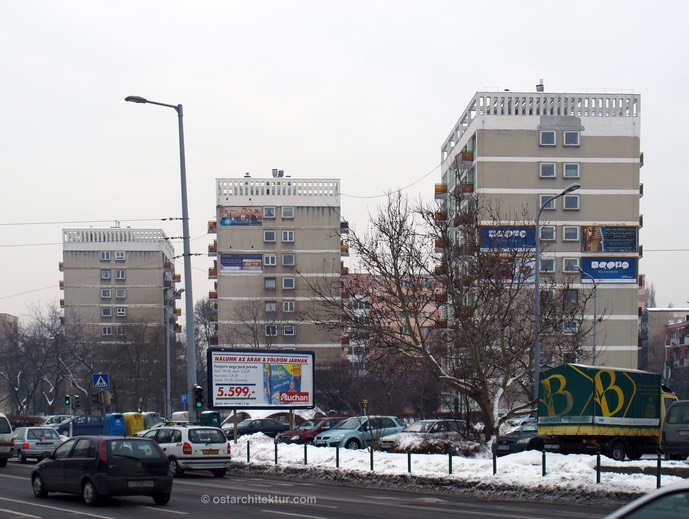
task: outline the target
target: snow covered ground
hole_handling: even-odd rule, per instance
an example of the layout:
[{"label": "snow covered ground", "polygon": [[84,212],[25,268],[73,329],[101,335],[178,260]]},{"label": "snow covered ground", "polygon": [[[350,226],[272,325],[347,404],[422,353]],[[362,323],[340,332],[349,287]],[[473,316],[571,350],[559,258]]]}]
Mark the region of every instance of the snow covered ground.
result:
[{"label": "snow covered ground", "polygon": [[[233,444],[233,457],[238,471],[248,471],[308,479],[327,479],[343,483],[412,488],[428,491],[452,491],[471,492],[493,497],[506,496],[542,500],[619,504],[656,489],[657,479],[655,473],[658,458],[649,457],[638,461],[617,462],[601,456],[600,484],[596,482],[596,455],[565,455],[549,453],[546,458],[546,476],[542,474],[543,469],[541,452],[529,451],[497,458],[497,472],[493,474],[493,459],[489,452],[472,458],[453,456],[451,475],[449,457],[445,454],[412,454],[410,474],[407,454],[373,451],[373,471],[370,451],[339,449],[339,468],[337,468],[336,448],[306,446],[306,463],[304,445],[277,443],[277,466],[275,462],[275,441],[259,433],[239,438],[237,444]],[[662,460],[662,469],[686,468],[688,463]],[[660,481],[663,486],[682,480],[679,476],[663,474]],[[640,470],[647,469],[647,474],[627,472]],[[247,464],[247,447],[250,455]]]}]

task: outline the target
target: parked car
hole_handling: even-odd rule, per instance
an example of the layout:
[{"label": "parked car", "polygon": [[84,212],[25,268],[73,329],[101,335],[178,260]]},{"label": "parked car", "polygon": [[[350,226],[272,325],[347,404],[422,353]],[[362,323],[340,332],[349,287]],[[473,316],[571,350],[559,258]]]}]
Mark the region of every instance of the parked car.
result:
[{"label": "parked car", "polygon": [[[466,426],[465,422],[461,420],[445,419],[427,419],[414,422],[408,426],[401,432],[388,435],[381,438],[379,445],[382,450],[397,451],[405,451],[412,446],[416,446],[415,451],[419,452],[423,443],[427,443],[436,440],[444,440],[448,447],[452,440],[463,440],[466,430]],[[448,449],[439,449],[444,452]],[[433,449],[434,453],[438,449]]]},{"label": "parked car", "polygon": [[63,422],[70,419],[70,415],[50,415],[43,417],[42,422],[38,425],[55,427],[59,425]]},{"label": "parked car", "polygon": [[36,465],[32,471],[31,478],[34,495],[39,498],[45,498],[51,492],[62,492],[82,495],[87,506],[96,506],[103,496],[150,495],[156,504],[161,505],[168,503],[171,495],[172,481],[166,456],[160,447],[154,442],[148,439],[128,437],[82,436],[69,439]]},{"label": "parked car", "polygon": [[689,456],[689,401],[685,400],[673,402],[668,408],[663,427],[662,440],[662,451],[671,459],[676,459],[680,460],[685,459]]},{"label": "parked car", "polygon": [[57,425],[56,429],[60,434],[68,436],[70,435],[70,422],[72,427],[72,431],[71,436],[92,435],[102,435],[104,420],[102,415],[78,415],[66,420]]},{"label": "parked car", "polygon": [[174,476],[179,476],[186,471],[209,471],[216,477],[223,477],[231,465],[231,444],[221,429],[217,427],[178,424],[171,426],[164,426],[150,430],[143,436],[157,442],[168,457],[170,473]]},{"label": "parked car", "polygon": [[537,420],[529,420],[510,433],[499,438],[496,443],[496,451],[498,456],[530,450],[543,450],[544,439],[548,436],[538,434]]},{"label": "parked car", "polygon": [[606,516],[606,519],[638,519],[661,518],[675,518],[684,517],[689,509],[689,481],[686,480],[661,487],[632,501],[616,511]]},{"label": "parked car", "polygon": [[305,444],[313,444],[315,436],[324,431],[329,430],[347,418],[345,417],[327,417],[327,418],[308,420],[295,429],[280,433],[275,437],[278,442],[286,443]]},{"label": "parked car", "polygon": [[[277,434],[287,431],[289,426],[270,418],[256,419],[252,419],[248,418],[238,423],[237,428],[237,436],[250,435],[248,434],[262,433],[270,437],[276,437]],[[222,428],[228,438],[233,439],[234,437],[234,424],[227,424]]]},{"label": "parked car", "polygon": [[348,418],[329,430],[319,433],[314,439],[314,445],[319,446],[342,447],[350,449],[357,449],[371,445],[387,435],[397,433],[402,431],[404,427],[403,423],[395,416],[364,416],[360,417],[352,417]]},{"label": "parked car", "polygon": [[12,440],[12,427],[7,417],[4,413],[0,413],[0,467],[5,467],[11,454]]},{"label": "parked car", "polygon": [[164,422],[160,422],[155,424],[151,427],[147,429],[142,430],[135,433],[133,434],[136,436],[142,437],[146,435],[149,431],[157,429],[161,427],[164,427],[169,425],[168,423]]},{"label": "parked car", "polygon": [[15,429],[12,436],[11,456],[16,457],[20,463],[25,463],[29,459],[42,459],[46,451],[52,451],[63,442],[67,438],[60,435],[54,428],[47,426],[40,427],[20,427]]}]

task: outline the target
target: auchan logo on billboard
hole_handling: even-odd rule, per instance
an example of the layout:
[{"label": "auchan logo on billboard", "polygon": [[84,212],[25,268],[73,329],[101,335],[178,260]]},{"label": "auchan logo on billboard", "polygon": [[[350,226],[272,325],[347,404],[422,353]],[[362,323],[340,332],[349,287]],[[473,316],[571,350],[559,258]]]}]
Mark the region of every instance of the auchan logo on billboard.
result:
[{"label": "auchan logo on billboard", "polygon": [[309,392],[282,392],[278,394],[281,403],[309,403]]}]

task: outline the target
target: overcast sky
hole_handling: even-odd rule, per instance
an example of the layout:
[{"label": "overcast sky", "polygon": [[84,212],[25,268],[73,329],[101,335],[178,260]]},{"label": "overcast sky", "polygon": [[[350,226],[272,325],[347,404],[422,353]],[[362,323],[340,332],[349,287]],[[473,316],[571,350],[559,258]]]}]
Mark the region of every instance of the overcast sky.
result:
[{"label": "overcast sky", "polygon": [[[684,0],[657,2],[619,0],[567,2],[523,1],[288,1],[29,1],[0,3],[0,151],[0,170],[3,180],[0,214],[0,312],[26,317],[33,308],[57,304],[63,294],[59,289],[63,228],[123,226],[162,229],[171,237],[181,236],[181,222],[162,220],[181,216],[177,118],[173,109],[123,102],[129,94],[184,107],[191,245],[193,259],[195,300],[209,295],[207,221],[215,218],[215,178],[270,175],[275,167],[294,177],[341,179],[343,217],[360,230],[387,191],[404,186],[409,197],[432,199],[434,183],[440,181],[440,146],[477,90],[533,91],[542,77],[546,92],[620,92],[641,94],[641,147],[646,163],[642,170],[644,227],[639,235],[645,251],[639,268],[656,288],[658,305],[686,306],[689,295],[689,239],[685,222],[689,185],[684,162],[686,143],[676,135],[689,116],[687,63],[689,3]],[[174,241],[181,255],[182,240]]]}]

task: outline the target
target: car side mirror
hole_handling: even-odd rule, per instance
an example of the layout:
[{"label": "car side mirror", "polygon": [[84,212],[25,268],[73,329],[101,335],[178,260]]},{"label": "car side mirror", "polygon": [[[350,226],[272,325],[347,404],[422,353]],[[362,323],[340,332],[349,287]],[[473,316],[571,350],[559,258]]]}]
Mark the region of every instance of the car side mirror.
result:
[{"label": "car side mirror", "polygon": [[42,459],[54,459],[54,455],[53,452],[49,451],[43,451],[41,454]]}]

